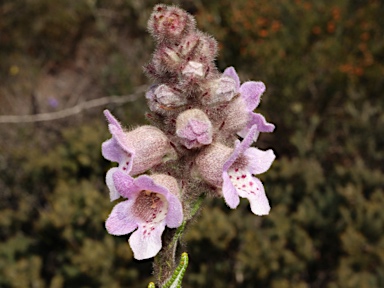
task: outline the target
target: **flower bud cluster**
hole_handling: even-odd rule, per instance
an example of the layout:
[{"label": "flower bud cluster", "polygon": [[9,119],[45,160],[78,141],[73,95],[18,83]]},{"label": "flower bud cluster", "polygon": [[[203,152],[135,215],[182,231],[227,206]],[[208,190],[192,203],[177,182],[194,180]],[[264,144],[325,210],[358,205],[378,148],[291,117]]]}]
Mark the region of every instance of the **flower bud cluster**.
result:
[{"label": "flower bud cluster", "polygon": [[214,63],[217,52],[217,43],[212,37],[198,30],[193,17],[185,11],[177,7],[160,4],[155,6],[148,23],[148,29],[155,41],[157,46],[151,60],[145,67],[145,72],[156,82],[147,90],[146,97],[150,111],[147,115],[152,125],[139,127],[130,131],[124,130],[120,124],[109,112],[105,111],[112,138],[103,143],[102,151],[105,158],[120,164],[107,172],[106,181],[110,190],[111,201],[123,196],[128,200],[117,205],[107,220],[107,229],[111,234],[120,235],[127,234],[137,229],[132,235],[130,241],[136,259],[151,258],[161,249],[161,234],[165,226],[172,228],[180,226],[182,222],[190,219],[193,206],[202,193],[223,197],[229,208],[236,208],[240,202],[239,197],[246,198],[250,201],[252,212],[257,215],[267,215],[270,209],[261,181],[252,175],[261,174],[269,169],[275,157],[272,150],[264,151],[251,147],[260,132],[272,132],[275,126],[267,122],[261,114],[253,112],[259,104],[261,96],[265,90],[265,85],[261,82],[249,81],[241,84],[235,69],[230,67],[220,74]]}]

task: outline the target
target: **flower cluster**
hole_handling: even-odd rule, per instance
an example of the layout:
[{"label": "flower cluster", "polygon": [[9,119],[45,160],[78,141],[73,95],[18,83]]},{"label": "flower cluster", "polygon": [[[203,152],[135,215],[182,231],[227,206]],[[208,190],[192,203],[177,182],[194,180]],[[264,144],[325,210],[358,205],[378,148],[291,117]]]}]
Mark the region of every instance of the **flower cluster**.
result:
[{"label": "flower cluster", "polygon": [[105,158],[119,165],[107,171],[106,182],[109,188],[111,201],[122,197],[126,199],[115,206],[106,222],[106,229],[112,235],[122,235],[132,233],[129,240],[135,259],[145,259],[155,256],[162,247],[162,233],[167,228],[176,228],[192,217],[192,207],[203,192],[223,199],[230,208],[236,208],[240,201],[239,197],[248,199],[253,213],[257,215],[265,215],[269,213],[270,207],[262,182],[255,176],[268,170],[275,157],[272,150],[263,151],[251,146],[257,139],[260,132],[272,132],[275,128],[261,114],[253,112],[260,102],[265,86],[262,82],[249,81],[241,84],[235,69],[231,66],[221,74],[215,66],[214,61],[217,51],[217,43],[212,37],[198,30],[193,17],[180,8],[158,4],[154,9],[147,26],[156,43],[157,47],[149,64],[145,65],[145,72],[156,82],[147,90],[146,97],[150,111],[147,116],[152,125],[142,126],[129,131],[125,130],[109,111],[105,112],[112,138],[102,144],[102,153]]}]

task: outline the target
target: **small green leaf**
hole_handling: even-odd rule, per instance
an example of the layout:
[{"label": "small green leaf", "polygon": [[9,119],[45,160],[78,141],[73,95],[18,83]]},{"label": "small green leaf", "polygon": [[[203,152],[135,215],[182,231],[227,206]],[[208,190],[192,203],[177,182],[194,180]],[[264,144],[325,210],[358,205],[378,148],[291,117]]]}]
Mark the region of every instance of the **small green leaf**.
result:
[{"label": "small green leaf", "polygon": [[178,266],[175,270],[170,280],[164,284],[163,288],[181,288],[182,279],[183,279],[186,269],[188,265],[189,257],[188,259],[188,255],[185,251],[181,256],[179,265]]}]

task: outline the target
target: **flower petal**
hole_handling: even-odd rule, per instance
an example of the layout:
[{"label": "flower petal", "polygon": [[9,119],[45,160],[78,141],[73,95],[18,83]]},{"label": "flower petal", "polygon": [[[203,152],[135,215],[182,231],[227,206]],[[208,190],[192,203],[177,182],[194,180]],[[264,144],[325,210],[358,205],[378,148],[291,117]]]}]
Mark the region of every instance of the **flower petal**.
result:
[{"label": "flower petal", "polygon": [[230,179],[228,174],[226,173],[227,172],[223,173],[223,186],[222,190],[225,201],[228,206],[233,209],[235,208],[239,205],[240,201],[239,196],[235,188]]},{"label": "flower petal", "polygon": [[[115,168],[115,169],[112,173],[113,184],[117,192],[122,196],[126,198],[130,198],[135,196],[135,194],[142,190],[143,189],[141,189],[135,185],[134,180],[133,178],[119,169]],[[114,169],[113,167],[111,170]]]},{"label": "flower petal", "polygon": [[223,73],[223,75],[228,76],[234,79],[236,83],[236,87],[238,91],[240,87],[240,81],[239,77],[236,72],[235,68],[231,66],[231,67],[226,68]]},{"label": "flower petal", "polygon": [[139,225],[139,229],[131,235],[129,239],[129,243],[134,254],[134,258],[138,260],[148,259],[155,256],[160,250],[162,246],[161,236],[165,228],[165,224],[164,221],[152,226],[144,224]]},{"label": "flower petal", "polygon": [[134,158],[133,157],[134,152],[132,148],[127,146],[128,142],[127,144],[125,133],[121,128],[111,124],[109,124],[109,128],[110,132],[119,145],[122,149],[124,151],[133,156],[130,157]]},{"label": "flower petal", "polygon": [[113,235],[123,235],[127,234],[131,232],[137,228],[137,221],[131,212],[134,201],[130,200],[118,203],[113,209],[105,223],[106,228],[108,232]]},{"label": "flower petal", "polygon": [[264,116],[258,113],[251,113],[250,118],[248,125],[250,127],[254,125],[258,125],[257,126],[258,131],[263,132],[273,132],[275,128],[275,125],[267,122]]},{"label": "flower petal", "polygon": [[189,125],[194,133],[198,135],[205,133],[207,133],[207,132],[211,125],[209,123],[194,119],[190,119],[189,121]]},{"label": "flower petal", "polygon": [[239,91],[241,95],[241,97],[245,100],[247,108],[249,111],[253,111],[259,104],[260,102],[261,96],[264,92],[266,88],[264,83],[262,82],[248,81],[244,83],[240,87]]},{"label": "flower petal", "polygon": [[251,211],[255,214],[260,216],[264,215],[268,215],[271,208],[270,207],[268,199],[267,199],[263,185],[260,180],[254,177],[252,177],[253,180],[255,184],[256,190],[251,191],[243,190],[239,190],[239,196],[246,198],[250,201]]},{"label": "flower petal", "polygon": [[117,142],[114,138],[112,138],[102,143],[102,156],[106,159],[113,162],[119,162],[121,157],[121,155],[123,152],[121,148]]},{"label": "flower petal", "polygon": [[141,190],[146,190],[164,195],[168,203],[168,212],[166,218],[166,223],[168,227],[173,228],[179,227],[181,225],[183,218],[183,212],[182,205],[180,201],[177,196],[170,192],[166,187],[156,184],[150,176],[142,175],[135,179],[135,186],[140,187]]},{"label": "flower petal", "polygon": [[168,212],[166,218],[166,225],[170,228],[175,228],[179,227],[182,223],[183,219],[183,210],[182,205],[180,201],[177,197],[178,196],[171,194],[173,193],[169,193],[166,197],[167,200],[169,205],[168,206]]},{"label": "flower petal", "polygon": [[109,189],[110,193],[110,201],[113,201],[119,198],[120,196],[120,195],[115,186],[113,179],[113,174],[119,169],[116,167],[109,169],[106,175],[106,183]]},{"label": "flower petal", "polygon": [[240,137],[245,137],[251,128],[255,125],[257,126],[257,133],[255,133],[255,136],[253,141],[256,141],[260,132],[273,132],[275,128],[275,125],[267,122],[264,116],[258,113],[254,113],[252,112],[248,121],[247,126],[241,131],[237,133]]},{"label": "flower petal", "polygon": [[235,148],[228,160],[224,163],[223,167],[223,171],[227,171],[240,155],[245,152],[245,150],[249,148],[253,141],[254,137],[257,132],[257,127],[258,126],[254,125],[249,130],[247,134],[241,142],[240,144],[238,140],[235,145]]},{"label": "flower petal", "polygon": [[110,112],[110,111],[106,109],[105,111],[104,109],[104,114],[107,119],[108,123],[113,125],[117,127],[121,130],[123,130],[120,123],[118,121]]},{"label": "flower petal", "polygon": [[249,172],[243,170],[235,169],[228,172],[229,176],[232,183],[236,189],[237,193],[240,197],[246,198],[250,201],[251,211],[255,214],[260,216],[263,215],[267,215],[270,210],[270,206],[264,190],[264,188],[260,180],[252,176]]},{"label": "flower petal", "polygon": [[276,156],[275,157],[274,151],[270,149],[266,151],[263,151],[252,147],[247,149],[244,153],[244,154],[247,158],[249,163],[248,166],[249,172],[253,174],[260,174],[265,172],[269,169],[273,162]]},{"label": "flower petal", "polygon": [[146,175],[141,175],[135,179],[135,186],[140,187],[140,190],[147,190],[153,192],[159,193],[165,196],[169,193],[168,189],[162,186],[156,184],[150,176]]}]

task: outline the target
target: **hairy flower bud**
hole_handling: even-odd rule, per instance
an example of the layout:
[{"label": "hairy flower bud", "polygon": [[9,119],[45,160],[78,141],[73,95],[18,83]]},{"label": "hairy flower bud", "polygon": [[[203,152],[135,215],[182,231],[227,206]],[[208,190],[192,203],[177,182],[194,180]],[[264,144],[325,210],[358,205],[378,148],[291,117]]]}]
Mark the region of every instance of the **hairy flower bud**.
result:
[{"label": "hairy flower bud", "polygon": [[209,146],[202,151],[198,156],[195,161],[197,169],[202,178],[208,183],[212,185],[217,187],[221,187],[222,183],[222,176],[223,166],[233,151],[233,149],[219,143],[214,143]]},{"label": "hairy flower bud", "polygon": [[199,34],[198,32],[199,37],[199,41],[196,48],[196,53],[203,56],[211,61],[213,61],[216,56],[217,52],[217,44],[216,40],[212,37],[204,33],[200,32]]},{"label": "hairy flower bud", "polygon": [[163,41],[172,42],[180,40],[182,36],[186,34],[190,31],[195,27],[195,21],[193,17],[185,11],[181,9],[174,6],[167,6],[163,4],[159,4],[155,6],[148,22],[148,29],[152,35],[157,41],[161,42]]},{"label": "hairy flower bud", "polygon": [[182,61],[182,60],[179,56],[177,51],[174,49],[166,46],[162,46],[154,53],[152,62],[156,70],[156,71],[160,72],[162,71],[175,72],[180,68]]},{"label": "hairy flower bud", "polygon": [[162,85],[154,86],[147,91],[146,96],[148,100],[148,104],[151,111],[157,112],[162,114],[168,110],[171,110],[184,105],[187,103],[187,99],[179,93],[170,87],[164,84],[160,84]]},{"label": "hairy flower bud", "polygon": [[222,137],[227,137],[227,135],[235,134],[241,131],[246,127],[249,120],[250,115],[245,109],[245,104],[242,98],[239,97],[230,102],[226,109],[226,116],[223,120],[223,124],[220,128],[222,132]]},{"label": "hairy flower bud", "polygon": [[200,39],[198,34],[196,33],[190,33],[184,38],[182,40],[178,47],[178,52],[185,57],[190,55],[194,50],[195,48],[199,43]]},{"label": "hairy flower bud", "polygon": [[212,125],[207,115],[202,111],[198,109],[191,109],[185,111],[179,115],[176,121],[176,135],[179,137],[182,144],[189,149],[201,147],[201,146],[210,144],[212,141]]},{"label": "hairy flower bud", "polygon": [[237,92],[235,80],[228,76],[221,75],[221,77],[213,80],[208,81],[206,85],[207,92],[201,98],[201,104],[208,105],[230,101],[236,94]]},{"label": "hairy flower bud", "polygon": [[190,78],[200,78],[204,77],[204,66],[202,63],[193,61],[189,61],[183,70],[182,73]]}]

